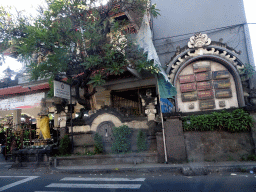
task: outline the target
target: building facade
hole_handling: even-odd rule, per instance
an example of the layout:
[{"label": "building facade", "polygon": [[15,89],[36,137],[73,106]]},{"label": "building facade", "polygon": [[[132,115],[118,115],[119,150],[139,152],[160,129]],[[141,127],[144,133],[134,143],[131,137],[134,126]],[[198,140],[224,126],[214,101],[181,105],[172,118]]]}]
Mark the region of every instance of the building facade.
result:
[{"label": "building facade", "polygon": [[177,90],[177,95],[175,99],[175,112],[192,112],[210,110],[217,110],[227,108],[235,108],[253,104],[253,95],[252,91],[254,88],[252,77],[250,80],[244,76],[244,72],[248,67],[248,65],[254,66],[254,63],[250,39],[242,0],[237,0],[233,1],[229,0],[215,2],[206,0],[184,1],[158,1],[152,0],[152,4],[156,3],[161,15],[157,18],[152,20],[153,40],[155,47],[162,65],[165,68],[170,80]]}]

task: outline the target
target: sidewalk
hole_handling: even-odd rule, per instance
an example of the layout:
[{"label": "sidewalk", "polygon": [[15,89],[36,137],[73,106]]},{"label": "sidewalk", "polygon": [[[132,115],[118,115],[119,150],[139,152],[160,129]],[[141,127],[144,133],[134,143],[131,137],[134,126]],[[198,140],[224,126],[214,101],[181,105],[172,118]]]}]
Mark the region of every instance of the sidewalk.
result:
[{"label": "sidewalk", "polygon": [[[82,174],[91,173],[112,173],[135,172],[143,172],[147,173],[154,172],[163,172],[183,174],[183,175],[188,176],[207,175],[211,173],[232,172],[245,172],[256,173],[256,162],[250,161],[228,161],[226,162],[193,162],[180,164],[168,163],[170,164],[158,163],[154,163],[128,164],[90,165],[75,165],[75,164],[67,166],[54,166],[53,161],[49,168],[49,162],[45,164],[36,165],[35,163],[31,162],[26,166],[23,165],[27,163],[23,163],[22,162],[23,166],[18,166],[12,167],[16,170],[20,169],[21,170],[27,170],[32,169],[36,172],[37,169],[41,169],[44,167],[54,172],[61,173],[78,174],[78,173]],[[2,154],[0,154],[0,166],[9,165],[11,166],[15,162],[6,162]]]},{"label": "sidewalk", "polygon": [[228,172],[256,172],[256,162],[236,162],[230,161],[228,162],[199,162],[179,164],[135,164],[137,165],[132,164],[128,164],[106,165],[99,165],[77,166],[63,166],[51,167],[52,170],[62,173],[69,173],[73,174],[80,173],[96,173],[129,172],[167,172],[180,173],[187,176],[204,175],[211,174],[209,173]]}]

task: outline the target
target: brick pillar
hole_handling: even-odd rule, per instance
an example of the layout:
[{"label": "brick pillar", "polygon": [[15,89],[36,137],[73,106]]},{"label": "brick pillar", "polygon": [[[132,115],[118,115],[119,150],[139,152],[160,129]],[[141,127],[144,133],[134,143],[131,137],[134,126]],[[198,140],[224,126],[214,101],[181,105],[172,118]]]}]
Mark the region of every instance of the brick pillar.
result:
[{"label": "brick pillar", "polygon": [[167,148],[168,162],[179,162],[186,161],[187,159],[185,144],[184,135],[183,133],[182,122],[178,117],[174,117],[170,119],[168,119],[164,122],[165,130],[166,144]]}]

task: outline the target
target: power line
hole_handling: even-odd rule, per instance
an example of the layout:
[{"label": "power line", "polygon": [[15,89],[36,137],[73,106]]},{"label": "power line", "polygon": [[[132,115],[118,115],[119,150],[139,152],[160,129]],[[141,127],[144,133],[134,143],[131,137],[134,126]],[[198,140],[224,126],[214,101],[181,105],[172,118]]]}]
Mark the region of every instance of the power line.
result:
[{"label": "power line", "polygon": [[[218,28],[208,30],[200,31],[197,32],[207,32],[212,31],[214,32],[224,30],[224,29],[235,28],[235,27],[247,24],[249,23],[243,23],[241,24],[240,24],[229,26]],[[174,36],[161,38],[152,40],[155,41],[162,40],[164,39],[168,39],[176,37],[180,37],[188,35],[194,34],[194,32],[190,33],[184,34]]]},{"label": "power line", "polygon": [[[237,31],[236,35],[239,35],[239,39],[240,39],[240,35],[239,32],[241,28],[244,25],[240,24],[239,25],[235,25],[227,27],[220,28],[217,30],[211,30],[211,34],[212,33],[214,33],[225,30],[226,29],[232,28],[236,28],[239,27],[238,31]],[[176,43],[186,41],[191,38],[189,37],[186,38],[170,42],[172,43]],[[164,46],[162,45],[166,45],[166,43],[162,43],[155,45],[156,49],[158,47]],[[159,53],[157,54],[162,55],[164,55],[162,54],[177,52],[175,51],[167,51],[169,52]],[[229,40],[233,39],[232,38],[228,39],[227,43],[231,41]],[[183,34],[184,35],[177,35],[180,36],[184,36],[189,34]],[[160,38],[162,39],[158,39],[158,40],[165,39],[167,38]],[[168,37],[170,38],[175,37],[177,36],[171,36],[173,37]],[[239,41],[238,44],[236,47],[241,43]],[[190,33],[190,34],[194,34],[195,33]],[[210,31],[210,30],[206,30],[209,31]]]}]

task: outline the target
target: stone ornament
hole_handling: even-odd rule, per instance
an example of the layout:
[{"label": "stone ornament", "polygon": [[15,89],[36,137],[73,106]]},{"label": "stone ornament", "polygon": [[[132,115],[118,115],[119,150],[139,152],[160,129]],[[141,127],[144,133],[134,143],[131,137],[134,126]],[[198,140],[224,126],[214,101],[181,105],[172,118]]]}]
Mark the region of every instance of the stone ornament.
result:
[{"label": "stone ornament", "polygon": [[192,103],[188,105],[189,110],[190,109],[194,109],[194,103]]},{"label": "stone ornament", "polygon": [[211,41],[210,37],[209,39],[208,36],[206,34],[196,33],[195,35],[191,37],[189,42],[188,43],[188,47],[191,48],[200,48],[204,46],[210,45]]},{"label": "stone ornament", "polygon": [[219,107],[225,107],[226,106],[225,101],[219,101]]}]

